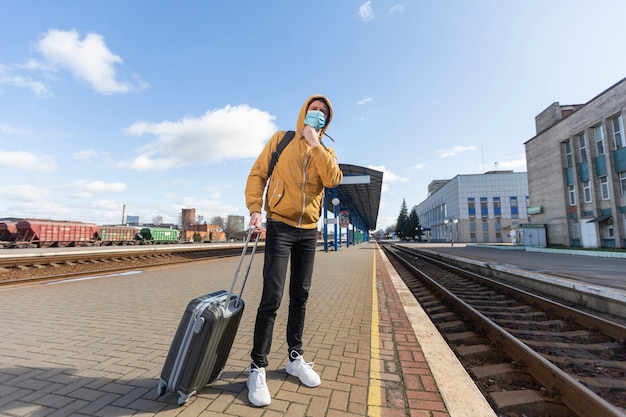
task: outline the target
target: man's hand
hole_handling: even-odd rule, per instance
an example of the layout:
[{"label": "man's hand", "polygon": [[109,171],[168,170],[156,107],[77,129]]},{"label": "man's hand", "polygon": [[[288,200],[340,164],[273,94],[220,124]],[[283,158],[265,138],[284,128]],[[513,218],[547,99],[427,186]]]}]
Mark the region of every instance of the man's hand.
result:
[{"label": "man's hand", "polygon": [[253,227],[257,229],[261,229],[262,215],[260,212],[252,212],[250,220],[249,227]]},{"label": "man's hand", "polygon": [[319,133],[314,129],[311,126],[305,125],[302,132],[302,135],[305,139],[309,146],[314,147],[318,146],[320,142],[319,137]]}]

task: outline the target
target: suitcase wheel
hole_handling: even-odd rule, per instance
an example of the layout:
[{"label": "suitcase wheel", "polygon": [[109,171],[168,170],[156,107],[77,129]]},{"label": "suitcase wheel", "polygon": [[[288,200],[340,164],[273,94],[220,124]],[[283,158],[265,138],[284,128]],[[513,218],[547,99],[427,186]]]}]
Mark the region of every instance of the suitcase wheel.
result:
[{"label": "suitcase wheel", "polygon": [[188,394],[185,394],[179,391],[178,405],[180,406],[185,404],[189,399],[192,396],[197,392],[195,391],[194,391]]},{"label": "suitcase wheel", "polygon": [[162,380],[160,380],[157,388],[158,396],[159,397],[166,393],[167,387],[167,383]]}]

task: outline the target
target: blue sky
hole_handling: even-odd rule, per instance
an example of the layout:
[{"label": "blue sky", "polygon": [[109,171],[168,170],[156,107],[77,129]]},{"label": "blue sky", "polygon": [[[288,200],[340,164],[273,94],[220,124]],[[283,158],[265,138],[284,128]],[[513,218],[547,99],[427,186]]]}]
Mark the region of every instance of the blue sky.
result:
[{"label": "blue sky", "polygon": [[500,169],[526,171],[523,143],[535,135],[534,117],[552,103],[579,104],[588,101],[626,76],[626,4],[623,0],[427,1],[340,0],[298,1],[88,1],[0,1],[0,217],[27,217],[85,221],[101,224],[120,223],[124,204],[128,215],[137,215],[146,223],[160,215],[165,222],[177,222],[182,208],[195,208],[207,221],[214,216],[248,215],[242,192],[252,163],[275,129],[293,129],[303,100],[316,92],[331,99],[335,115],[328,132],[337,142],[324,141],[335,149],[341,162],[385,171],[378,229],[394,224],[404,198],[410,208],[426,198],[428,184],[433,180]]}]

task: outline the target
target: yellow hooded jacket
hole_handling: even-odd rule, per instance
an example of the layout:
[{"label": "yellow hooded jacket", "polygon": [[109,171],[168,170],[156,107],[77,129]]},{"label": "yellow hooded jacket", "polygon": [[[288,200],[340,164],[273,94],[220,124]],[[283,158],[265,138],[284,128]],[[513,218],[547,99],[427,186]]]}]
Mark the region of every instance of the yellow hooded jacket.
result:
[{"label": "yellow hooded jacket", "polygon": [[[321,98],[328,104],[329,112],[325,125],[320,133],[320,137],[332,120],[333,112],[330,101],[322,95],[313,95],[305,101],[298,116],[295,137],[282,152],[270,178],[265,199],[265,207],[267,219],[280,221],[293,227],[308,229],[316,229],[322,211],[324,187],[334,188],[341,182],[343,175],[338,165],[334,150],[321,145],[311,148],[301,134],[304,127],[304,121],[310,102]],[[272,154],[286,131],[278,131],[270,139],[254,164],[249,174],[245,190],[246,204],[250,213],[261,212],[263,196],[268,180],[268,171]]]}]

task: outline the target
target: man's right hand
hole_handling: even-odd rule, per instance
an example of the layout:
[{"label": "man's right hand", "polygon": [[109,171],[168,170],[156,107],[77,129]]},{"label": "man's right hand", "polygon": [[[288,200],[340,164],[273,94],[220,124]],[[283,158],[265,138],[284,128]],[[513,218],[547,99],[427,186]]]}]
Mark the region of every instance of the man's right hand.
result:
[{"label": "man's right hand", "polygon": [[262,218],[262,214],[259,212],[253,212],[251,214],[249,226],[254,228],[259,229],[261,228]]}]

